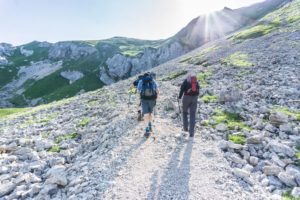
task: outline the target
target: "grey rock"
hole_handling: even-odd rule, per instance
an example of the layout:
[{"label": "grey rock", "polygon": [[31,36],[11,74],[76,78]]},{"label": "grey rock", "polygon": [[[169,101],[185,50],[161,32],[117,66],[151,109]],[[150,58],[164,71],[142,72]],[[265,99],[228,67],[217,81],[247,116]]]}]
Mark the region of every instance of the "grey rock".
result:
[{"label": "grey rock", "polygon": [[286,165],[286,163],[281,160],[275,153],[273,156],[272,154],[271,160],[276,164],[282,168],[284,168]]},{"label": "grey rock", "polygon": [[293,129],[292,125],[288,123],[284,124],[283,124],[279,126],[280,131],[285,132],[287,134],[288,134],[292,133]]},{"label": "grey rock", "polygon": [[0,186],[0,197],[2,197],[8,194],[13,191],[16,187],[16,184],[11,182],[9,183],[1,183]]},{"label": "grey rock", "polygon": [[300,173],[296,173],[298,174],[294,174],[294,176],[295,180],[299,187],[300,185]]},{"label": "grey rock", "polygon": [[228,148],[236,150],[242,150],[243,149],[243,145],[239,144],[236,144],[230,141],[228,141]]},{"label": "grey rock", "polygon": [[245,170],[251,173],[253,171],[254,167],[248,164],[247,164],[242,168]]},{"label": "grey rock", "polygon": [[220,123],[222,124],[218,124],[216,127],[216,130],[222,132],[228,131],[227,130],[228,128],[226,124]]},{"label": "grey rock", "polygon": [[268,178],[264,178],[261,182],[262,186],[268,187],[266,186],[268,186],[270,182]]},{"label": "grey rock", "polygon": [[242,169],[236,168],[234,168],[233,171],[234,175],[235,175],[240,178],[244,179],[245,178],[249,178],[250,176],[250,172],[247,171]]},{"label": "grey rock", "polygon": [[268,176],[269,184],[273,186],[281,187],[282,185],[281,181],[276,177],[274,176]]},{"label": "grey rock", "polygon": [[270,131],[268,132],[275,133],[276,131],[276,127],[272,126],[274,125],[268,124],[265,126],[265,130]]},{"label": "grey rock", "polygon": [[294,179],[294,177],[285,172],[280,172],[278,176],[278,177],[284,184],[288,186],[293,187],[297,186],[297,184]]},{"label": "grey rock", "polygon": [[271,150],[277,153],[281,153],[286,155],[290,157],[293,157],[295,155],[295,151],[291,148],[288,146],[284,144],[282,144],[276,141],[271,141],[269,144]]},{"label": "grey rock", "polygon": [[279,126],[288,122],[288,116],[283,113],[279,112],[273,112],[275,113],[271,113],[270,118],[269,116],[270,123],[276,126]]},{"label": "grey rock", "polygon": [[263,169],[264,174],[269,176],[270,175],[277,175],[283,170],[279,167],[274,165],[270,166],[264,166]]},{"label": "grey rock", "polygon": [[241,100],[242,96],[240,91],[238,89],[234,88],[228,88],[224,89],[220,92],[219,97],[219,101],[222,102],[235,102]]},{"label": "grey rock", "polygon": [[62,165],[56,165],[49,170],[46,175],[48,179],[47,180],[46,182],[63,186],[67,185],[68,181],[66,176],[67,176],[66,170],[65,172],[66,167]]},{"label": "grey rock", "polygon": [[259,159],[257,157],[251,156],[250,155],[249,162],[250,164],[254,166],[256,166],[258,163]]},{"label": "grey rock", "polygon": [[243,150],[240,152],[243,157],[244,160],[249,160],[250,156],[250,153],[248,151],[244,150]]},{"label": "grey rock", "polygon": [[248,138],[247,139],[247,143],[250,144],[260,144],[262,141],[263,137],[259,135],[254,135],[256,136],[252,136]]}]

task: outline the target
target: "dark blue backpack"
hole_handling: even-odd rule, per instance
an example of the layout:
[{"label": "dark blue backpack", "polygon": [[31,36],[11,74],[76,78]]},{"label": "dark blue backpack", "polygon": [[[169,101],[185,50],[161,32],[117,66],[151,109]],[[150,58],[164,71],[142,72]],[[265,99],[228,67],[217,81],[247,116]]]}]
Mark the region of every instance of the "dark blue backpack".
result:
[{"label": "dark blue backpack", "polygon": [[154,85],[153,78],[150,76],[145,76],[144,78],[143,76],[142,82],[141,99],[149,100],[153,100],[157,98],[157,93],[154,87]]}]

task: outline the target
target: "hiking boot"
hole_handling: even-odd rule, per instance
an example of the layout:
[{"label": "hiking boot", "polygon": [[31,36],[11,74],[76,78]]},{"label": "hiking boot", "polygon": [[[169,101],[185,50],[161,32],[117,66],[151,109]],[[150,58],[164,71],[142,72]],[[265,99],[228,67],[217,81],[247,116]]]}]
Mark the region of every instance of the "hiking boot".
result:
[{"label": "hiking boot", "polygon": [[145,137],[149,137],[150,135],[150,131],[149,127],[146,127],[144,135]]},{"label": "hiking boot", "polygon": [[192,138],[193,136],[194,138],[194,134],[193,134],[188,135]]}]

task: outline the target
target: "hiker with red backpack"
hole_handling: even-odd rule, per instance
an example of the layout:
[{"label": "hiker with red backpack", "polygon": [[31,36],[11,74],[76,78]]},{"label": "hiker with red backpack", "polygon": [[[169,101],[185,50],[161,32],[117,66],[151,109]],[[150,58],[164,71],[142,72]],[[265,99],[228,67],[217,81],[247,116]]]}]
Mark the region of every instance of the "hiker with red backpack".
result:
[{"label": "hiker with red backpack", "polygon": [[143,77],[138,83],[137,89],[140,94],[141,103],[142,111],[144,117],[144,121],[147,123],[147,127],[145,128],[145,132],[144,136],[148,138],[150,134],[152,131],[152,115],[154,108],[156,105],[156,101],[158,93],[158,86],[151,73],[147,72],[148,73],[145,73]]},{"label": "hiker with red backpack", "polygon": [[[195,74],[191,72],[183,82],[181,86],[179,95],[178,99],[180,100],[183,96],[182,102],[183,126],[183,130],[189,132],[190,137],[194,137],[194,133],[196,113],[197,107],[197,102],[199,94],[200,87]],[[188,118],[188,110],[189,112],[189,121]]]}]

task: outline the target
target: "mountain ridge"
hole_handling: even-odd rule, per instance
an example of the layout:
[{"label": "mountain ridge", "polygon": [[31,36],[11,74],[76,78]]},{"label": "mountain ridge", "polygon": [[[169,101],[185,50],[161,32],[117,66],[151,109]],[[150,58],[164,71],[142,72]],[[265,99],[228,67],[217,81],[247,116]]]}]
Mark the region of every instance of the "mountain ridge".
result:
[{"label": "mountain ridge", "polygon": [[[114,37],[109,39],[97,41],[68,41],[58,42],[53,44],[48,42],[32,42],[21,46],[13,47],[6,44],[0,45],[0,81],[0,107],[15,107],[32,106],[57,100],[67,97],[73,96],[82,92],[93,90],[137,74],[184,54],[204,44],[209,41],[214,40],[232,32],[248,24],[252,21],[232,10],[223,9],[211,15],[198,17],[191,21],[188,25],[173,36],[164,40],[157,40],[153,41],[119,37]],[[25,81],[19,68],[29,68],[25,72],[35,70],[39,64],[41,68],[51,62],[51,66],[57,70],[45,77],[41,76],[34,77],[27,73]],[[14,85],[14,80],[23,80],[23,85]],[[58,61],[62,62],[61,67],[55,66]],[[66,77],[61,74],[74,74]],[[68,77],[75,77],[72,81]],[[263,5],[268,8],[268,3]]]}]

